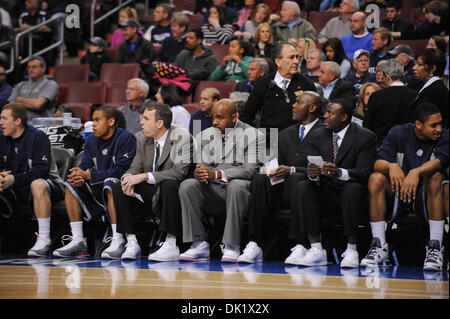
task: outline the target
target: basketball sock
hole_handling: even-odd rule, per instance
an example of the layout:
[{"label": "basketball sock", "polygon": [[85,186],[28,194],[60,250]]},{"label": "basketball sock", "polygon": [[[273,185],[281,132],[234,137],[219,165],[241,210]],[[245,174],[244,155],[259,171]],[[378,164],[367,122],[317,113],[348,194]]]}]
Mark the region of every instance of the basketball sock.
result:
[{"label": "basketball sock", "polygon": [[316,243],[311,243],[311,248],[314,247],[318,248],[319,249],[323,249],[321,243],[322,242],[318,242]]},{"label": "basketball sock", "polygon": [[370,222],[373,238],[379,238],[382,246],[386,241],[385,236],[385,231],[386,227],[385,225],[385,221],[381,221],[379,222]]},{"label": "basketball sock", "polygon": [[50,237],[50,217],[46,217],[48,218],[37,218],[38,223],[39,235],[39,236],[44,237]]},{"label": "basketball sock", "polygon": [[442,246],[442,241],[443,237],[445,220],[437,221],[429,220],[430,236],[430,240],[435,240],[439,241],[440,247]]},{"label": "basketball sock", "polygon": [[176,238],[175,236],[168,233],[167,232],[166,239],[165,241],[170,244],[174,246],[176,246]]},{"label": "basketball sock", "polygon": [[347,245],[347,249],[350,250],[355,250],[356,252],[357,248],[356,244],[352,244],[348,243]]},{"label": "basketball sock", "polygon": [[77,222],[71,222],[70,225],[73,237],[74,236],[78,236],[83,238],[84,237],[83,232],[83,222],[81,221]]},{"label": "basketball sock", "polygon": [[137,239],[135,235],[136,234],[129,234],[126,236],[127,238],[128,243],[130,241],[136,241],[137,243]]},{"label": "basketball sock", "polygon": [[123,235],[122,234],[117,232],[117,224],[111,224],[113,238],[123,238]]}]

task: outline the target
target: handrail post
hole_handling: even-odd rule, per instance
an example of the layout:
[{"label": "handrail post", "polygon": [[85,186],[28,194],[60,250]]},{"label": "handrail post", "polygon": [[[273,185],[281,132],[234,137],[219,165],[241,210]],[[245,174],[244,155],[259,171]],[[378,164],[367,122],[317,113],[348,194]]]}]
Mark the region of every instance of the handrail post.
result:
[{"label": "handrail post", "polygon": [[90,38],[94,37],[94,18],[95,12],[96,0],[93,0],[91,4],[91,14],[90,19],[91,17],[90,29]]}]

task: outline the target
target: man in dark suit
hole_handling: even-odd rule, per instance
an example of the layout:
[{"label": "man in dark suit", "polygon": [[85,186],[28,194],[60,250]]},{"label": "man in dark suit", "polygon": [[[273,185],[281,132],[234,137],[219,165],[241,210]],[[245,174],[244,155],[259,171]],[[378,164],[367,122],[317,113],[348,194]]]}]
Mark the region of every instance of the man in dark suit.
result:
[{"label": "man in dark suit", "polygon": [[[293,120],[299,122],[282,131],[279,135],[278,146],[278,166],[275,171],[269,172],[267,166],[259,173],[253,175],[250,187],[250,191],[252,195],[247,213],[249,233],[249,242],[243,253],[237,261],[241,262],[254,263],[262,260],[263,253],[261,248],[264,241],[265,228],[271,211],[275,210],[279,207],[291,207],[295,204],[296,199],[292,191],[295,184],[299,181],[306,178],[306,171],[308,147],[310,140],[310,132],[322,126],[322,121],[317,117],[322,113],[323,103],[322,99],[316,92],[308,91],[300,94],[293,105],[293,109],[292,116]],[[272,185],[273,182],[283,182],[281,183]]]},{"label": "man in dark suit", "polygon": [[355,94],[354,87],[351,83],[341,79],[341,68],[336,62],[332,61],[326,61],[321,64],[319,74],[319,78],[318,83],[322,86],[323,90],[323,97],[329,100],[340,99],[347,99],[353,106],[355,103]]},{"label": "man in dark suit", "polygon": [[361,216],[364,210],[367,193],[367,182],[373,167],[376,155],[376,137],[374,133],[351,122],[352,113],[354,108],[345,100],[331,100],[327,106],[324,118],[324,127],[312,132],[309,155],[315,158],[307,156],[309,162],[307,169],[308,179],[299,182],[294,189],[297,197],[297,204],[291,212],[299,217],[299,227],[298,231],[306,233],[311,244],[311,248],[307,250],[301,245],[295,246],[288,260],[290,264],[309,266],[327,265],[327,252],[322,247],[320,237],[321,232],[320,228],[321,214],[335,212],[339,206],[344,224],[344,233],[348,241],[347,248],[342,255],[341,267],[359,267],[359,257],[356,248],[357,234]]},{"label": "man in dark suit", "polygon": [[261,127],[266,128],[276,128],[281,130],[291,125],[295,124],[292,118],[292,105],[299,94],[305,91],[317,91],[315,87],[314,82],[298,72],[298,65],[299,61],[295,46],[287,43],[281,43],[276,45],[275,50],[275,63],[277,66],[277,72],[266,77],[261,78],[255,82],[255,86],[240,114],[240,120],[246,123],[251,124],[254,120],[256,114],[261,110]]},{"label": "man in dark suit", "polygon": [[403,63],[395,59],[389,59],[381,65],[380,69],[383,74],[383,81],[387,87],[379,91],[373,93],[370,98],[367,106],[368,110],[364,117],[363,126],[373,131],[377,136],[377,145],[380,146],[384,138],[393,126],[409,122],[412,118],[413,109],[409,105],[417,97],[417,92],[405,86],[402,81],[403,77]]}]

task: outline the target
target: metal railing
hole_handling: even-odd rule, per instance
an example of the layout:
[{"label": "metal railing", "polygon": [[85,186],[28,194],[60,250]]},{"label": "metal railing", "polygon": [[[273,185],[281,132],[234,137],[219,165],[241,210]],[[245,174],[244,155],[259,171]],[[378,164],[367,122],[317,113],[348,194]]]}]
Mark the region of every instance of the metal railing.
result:
[{"label": "metal railing", "polygon": [[10,61],[10,65],[9,69],[5,71],[7,74],[12,72],[14,69],[14,46],[12,41],[6,41],[1,43],[0,44],[0,49],[7,48],[9,45],[10,49],[10,53],[9,57]]},{"label": "metal railing", "polygon": [[[24,36],[28,35],[28,54],[29,54],[26,58],[22,58],[18,63],[22,64],[26,63],[33,55],[41,55],[59,46],[60,56],[60,64],[63,65],[63,54],[64,48],[63,44],[64,40],[64,17],[54,17],[30,28],[26,30],[20,32],[16,34],[15,39],[15,61],[18,61],[19,55],[19,43],[20,43],[19,39]],[[57,20],[61,20],[61,23],[57,23],[57,27],[61,28],[61,39],[55,43],[50,45],[39,51],[33,54],[32,47],[32,36],[35,31],[41,27],[50,23],[52,23]]]}]

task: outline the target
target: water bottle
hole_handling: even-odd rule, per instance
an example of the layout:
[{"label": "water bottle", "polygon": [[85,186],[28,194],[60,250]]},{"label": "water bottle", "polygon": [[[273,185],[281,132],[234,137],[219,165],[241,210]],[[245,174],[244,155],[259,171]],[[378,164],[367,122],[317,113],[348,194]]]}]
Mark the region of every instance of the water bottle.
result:
[{"label": "water bottle", "polygon": [[85,142],[85,144],[88,139],[88,137],[92,134],[93,130],[93,122],[91,121],[87,121],[86,123],[85,121],[83,134],[84,136]]}]

